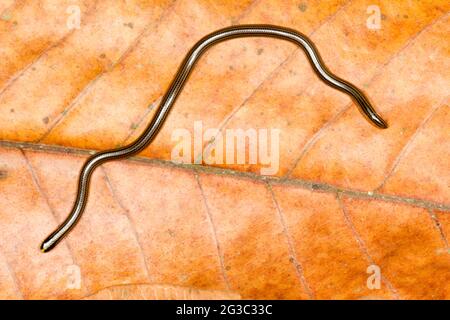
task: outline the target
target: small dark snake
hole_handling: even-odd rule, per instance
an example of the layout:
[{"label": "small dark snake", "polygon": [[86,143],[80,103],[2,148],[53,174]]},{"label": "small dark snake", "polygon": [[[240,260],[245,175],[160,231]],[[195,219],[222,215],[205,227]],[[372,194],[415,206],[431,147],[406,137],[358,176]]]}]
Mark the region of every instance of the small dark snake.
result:
[{"label": "small dark snake", "polygon": [[110,150],[99,152],[89,158],[84,164],[80,173],[77,196],[71,212],[64,222],[51,234],[45,239],[41,246],[41,251],[46,252],[51,250],[64,238],[75,225],[80,218],[86,206],[91,175],[95,168],[101,164],[111,160],[126,158],[138,153],[148,146],[158,133],[175,101],[182,89],[194,65],[205,50],[215,44],[230,39],[242,37],[269,37],[287,40],[299,45],[305,52],[316,74],[327,84],[351,96],[367,119],[379,128],[387,128],[387,124],[376,112],[364,94],[355,86],[331,73],[325,66],[316,48],[308,37],[294,30],[278,26],[264,25],[239,25],[225,28],[209,34],[196,43],[186,56],[168,90],[165,94],[156,113],[145,131],[133,142],[126,146]]}]

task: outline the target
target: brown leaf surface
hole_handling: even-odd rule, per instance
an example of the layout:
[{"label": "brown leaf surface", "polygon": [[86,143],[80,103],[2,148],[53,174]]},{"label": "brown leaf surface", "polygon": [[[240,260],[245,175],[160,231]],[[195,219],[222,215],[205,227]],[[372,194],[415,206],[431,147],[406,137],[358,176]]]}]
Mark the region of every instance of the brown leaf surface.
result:
[{"label": "brown leaf surface", "polygon": [[[0,261],[0,298],[173,299],[267,298],[280,299],[435,299],[450,298],[450,184],[449,41],[450,22],[448,1],[401,2],[380,1],[381,29],[373,30],[366,27],[371,1],[169,1],[86,1],[1,1],[0,6]],[[75,196],[77,175],[84,160],[92,150],[103,150],[130,142],[144,130],[184,55],[198,39],[217,28],[240,23],[272,23],[296,29],[311,36],[331,70],[365,90],[381,114],[388,120],[391,128],[381,131],[368,125],[348,97],[318,81],[301,50],[277,39],[239,39],[218,45],[207,52],[196,67],[159,136],[137,159],[105,164],[95,172],[86,213],[68,238],[49,254],[40,254],[39,243],[69,213]],[[176,165],[169,161],[175,143],[171,138],[174,129],[183,128],[193,132],[194,122],[202,120],[204,128],[233,129],[280,128],[280,167],[275,177],[260,176],[261,165]],[[368,267],[375,265],[381,269],[381,288],[370,290]],[[80,28],[68,28],[69,6],[79,7]],[[214,148],[214,141],[202,141],[205,148]]]}]

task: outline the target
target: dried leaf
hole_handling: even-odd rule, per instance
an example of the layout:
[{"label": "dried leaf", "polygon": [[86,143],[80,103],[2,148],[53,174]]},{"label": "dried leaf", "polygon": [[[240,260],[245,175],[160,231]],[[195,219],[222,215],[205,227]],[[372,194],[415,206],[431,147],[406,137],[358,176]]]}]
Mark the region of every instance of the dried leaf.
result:
[{"label": "dried leaf", "polygon": [[[444,0],[423,2],[363,1],[229,1],[83,0],[34,2],[17,0],[0,3],[0,212],[0,298],[119,299],[446,299],[450,298],[450,257],[448,237],[450,232],[449,57],[449,2]],[[378,111],[387,119],[391,128],[381,131],[367,124],[348,97],[318,81],[301,49],[277,39],[254,38],[238,39],[217,45],[201,58],[156,140],[136,159],[105,164],[93,176],[88,206],[79,224],[58,247],[46,255],[39,252],[39,243],[66,217],[74,201],[79,170],[89,153],[128,144],[144,130],[185,54],[200,37],[221,27],[247,23],[279,24],[310,35],[331,70],[366,91]],[[221,135],[200,141],[201,150],[193,148],[192,161],[201,158],[203,150],[211,150],[228,129],[280,129],[279,168],[274,176],[261,176],[262,164],[213,164],[198,166],[174,164],[170,160],[176,142],[171,138],[176,129],[183,129],[193,137],[199,120],[204,129],[217,128]]]}]

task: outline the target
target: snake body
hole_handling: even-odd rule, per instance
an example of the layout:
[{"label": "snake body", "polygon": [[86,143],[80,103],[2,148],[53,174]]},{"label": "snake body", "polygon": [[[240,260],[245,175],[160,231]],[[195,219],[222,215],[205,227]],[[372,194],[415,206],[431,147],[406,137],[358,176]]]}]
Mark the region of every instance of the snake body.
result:
[{"label": "snake body", "polygon": [[266,25],[239,25],[218,30],[206,36],[197,42],[189,52],[182,63],[169,88],[163,97],[156,113],[143,133],[133,142],[126,146],[97,153],[87,159],[81,170],[79,178],[77,196],[71,212],[63,223],[45,239],[41,246],[41,251],[46,252],[55,247],[70,231],[77,223],[84,211],[88,198],[90,179],[95,168],[105,162],[129,157],[137,154],[149,145],[158,133],[183,87],[189,75],[195,64],[205,50],[217,43],[230,39],[244,37],[269,37],[281,39],[295,43],[303,49],[315,72],[325,83],[351,96],[367,119],[379,128],[387,128],[387,124],[376,112],[364,94],[355,86],[331,73],[325,66],[317,50],[308,37],[294,30],[278,26]]}]

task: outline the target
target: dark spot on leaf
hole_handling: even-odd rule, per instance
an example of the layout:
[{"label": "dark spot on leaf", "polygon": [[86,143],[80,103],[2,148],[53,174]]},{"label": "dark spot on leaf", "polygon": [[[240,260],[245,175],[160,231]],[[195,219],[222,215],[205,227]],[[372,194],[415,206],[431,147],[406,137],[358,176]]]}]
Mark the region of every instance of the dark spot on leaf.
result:
[{"label": "dark spot on leaf", "polygon": [[42,120],[44,124],[48,124],[49,122],[49,117],[44,117]]},{"label": "dark spot on leaf", "polygon": [[133,23],[129,22],[131,23],[124,23],[124,26],[128,27],[132,29],[133,29],[134,26]]},{"label": "dark spot on leaf", "polygon": [[403,18],[407,19],[408,17],[409,19],[409,16],[405,14],[404,16],[403,14]]},{"label": "dark spot on leaf", "polygon": [[100,58],[105,59],[106,57],[106,56],[103,52],[100,56]]},{"label": "dark spot on leaf", "polygon": [[294,263],[294,258],[292,257],[290,257],[289,260],[291,263]]},{"label": "dark spot on leaf", "polygon": [[134,123],[132,124],[131,124],[130,128],[133,130],[137,129],[138,125]]},{"label": "dark spot on leaf", "polygon": [[7,176],[7,171],[5,170],[0,170],[0,180],[3,179],[5,179]]},{"label": "dark spot on leaf", "polygon": [[170,236],[173,237],[175,236],[175,232],[173,230],[169,229],[167,231]]},{"label": "dark spot on leaf", "polygon": [[230,266],[226,266],[225,268],[227,271],[231,270],[231,267]]},{"label": "dark spot on leaf", "polygon": [[11,113],[14,113],[15,111],[12,107],[10,110]]},{"label": "dark spot on leaf", "polygon": [[264,49],[263,48],[259,48],[257,51],[257,55],[261,55],[263,53]]},{"label": "dark spot on leaf", "polygon": [[387,16],[383,14],[381,14],[381,18],[382,20],[386,20],[387,18]]},{"label": "dark spot on leaf", "polygon": [[311,187],[313,190],[317,190],[320,189],[320,186],[316,184],[312,184]]},{"label": "dark spot on leaf", "polygon": [[305,12],[307,9],[307,4],[303,2],[299,4],[298,7],[301,12]]}]

